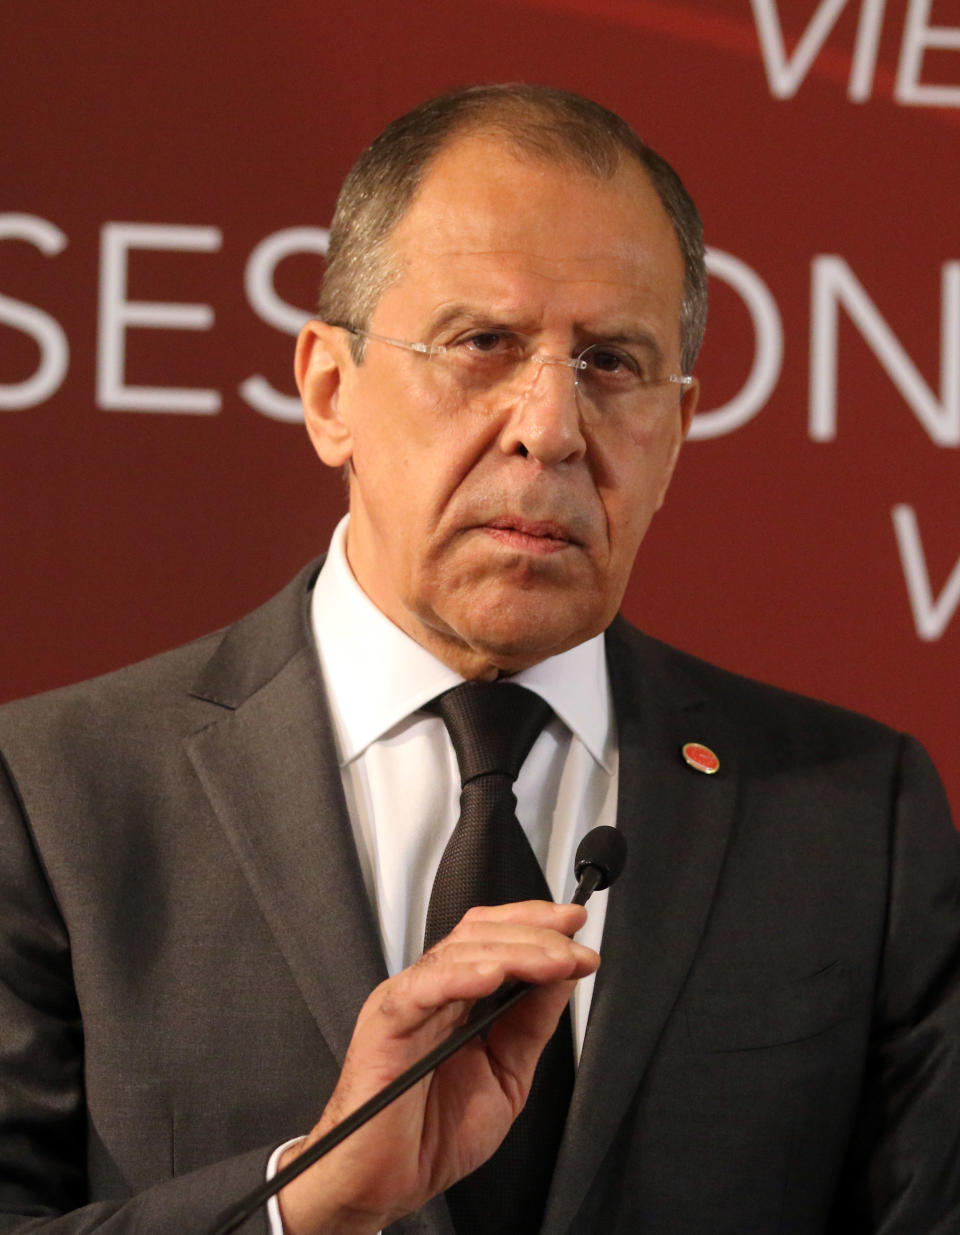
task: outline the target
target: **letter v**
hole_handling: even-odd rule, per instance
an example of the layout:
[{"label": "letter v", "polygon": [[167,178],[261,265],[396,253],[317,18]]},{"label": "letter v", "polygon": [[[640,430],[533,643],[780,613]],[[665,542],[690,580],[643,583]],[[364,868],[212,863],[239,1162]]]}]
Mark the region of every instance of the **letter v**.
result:
[{"label": "letter v", "polygon": [[792,57],[787,57],[776,0],[751,0],[764,65],[771,93],[775,98],[789,98],[795,94],[847,3],[847,0],[822,0],[814,16],[797,44]]},{"label": "letter v", "polygon": [[892,510],[895,533],[917,634],[921,640],[932,641],[940,638],[960,604],[960,558],[955,564],[938,598],[933,597],[916,515],[912,505],[898,504]]}]

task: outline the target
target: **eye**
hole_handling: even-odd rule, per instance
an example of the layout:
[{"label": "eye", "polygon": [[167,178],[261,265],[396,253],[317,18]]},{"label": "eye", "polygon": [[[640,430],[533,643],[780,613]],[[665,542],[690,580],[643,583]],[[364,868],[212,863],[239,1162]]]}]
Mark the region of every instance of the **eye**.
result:
[{"label": "eye", "polygon": [[472,351],[484,354],[490,354],[504,350],[512,341],[512,337],[503,332],[490,330],[475,332],[462,340],[462,344]]},{"label": "eye", "polygon": [[582,353],[580,358],[584,365],[586,376],[608,381],[620,381],[633,383],[646,381],[647,377],[639,361],[631,354],[620,348],[602,344],[593,344]]}]

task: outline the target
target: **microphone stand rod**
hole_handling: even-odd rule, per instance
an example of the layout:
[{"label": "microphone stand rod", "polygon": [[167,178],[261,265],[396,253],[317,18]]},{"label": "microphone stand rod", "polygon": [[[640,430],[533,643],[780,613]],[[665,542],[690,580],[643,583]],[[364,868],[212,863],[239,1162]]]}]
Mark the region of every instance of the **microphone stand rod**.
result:
[{"label": "microphone stand rod", "polygon": [[[208,1235],[229,1235],[261,1205],[427,1075],[474,1037],[486,1030],[494,1020],[511,1008],[533,988],[532,983],[511,981],[503,984],[495,993],[476,1003],[468,1020],[437,1046],[343,1120],[288,1165],[223,1213]],[[571,903],[582,906],[605,878],[605,872],[596,866],[588,865],[583,868]]]}]

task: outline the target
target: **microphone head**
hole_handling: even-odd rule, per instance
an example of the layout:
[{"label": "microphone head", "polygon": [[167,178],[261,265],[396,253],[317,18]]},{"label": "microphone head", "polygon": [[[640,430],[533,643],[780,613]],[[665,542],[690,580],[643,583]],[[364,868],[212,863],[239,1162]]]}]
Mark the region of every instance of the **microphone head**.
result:
[{"label": "microphone head", "polygon": [[627,847],[623,834],[613,827],[602,825],[594,828],[583,838],[578,847],[575,858],[575,873],[578,881],[586,867],[594,867],[602,873],[601,881],[597,885],[596,890],[602,890],[608,887],[619,877],[625,864]]}]

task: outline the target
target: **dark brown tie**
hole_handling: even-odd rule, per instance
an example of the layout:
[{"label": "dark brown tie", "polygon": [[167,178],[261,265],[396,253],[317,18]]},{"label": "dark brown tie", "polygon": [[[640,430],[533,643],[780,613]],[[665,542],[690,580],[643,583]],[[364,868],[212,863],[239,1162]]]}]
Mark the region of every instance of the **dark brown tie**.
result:
[{"label": "dark brown tie", "polygon": [[[460,818],[438,866],[427,913],[425,949],[450,932],[470,906],[502,904],[531,899],[552,899],[541,868],[518,821],[513,784],[532,745],[552,713],[548,704],[534,693],[512,683],[466,683],[438,697],[429,707],[443,718],[456,753],[461,776]],[[457,1235],[500,1235],[504,1232],[533,1233],[539,1229],[575,1078],[570,1013],[566,1008],[556,1031],[541,1056],[525,1108],[492,1158],[446,1192]]]}]

